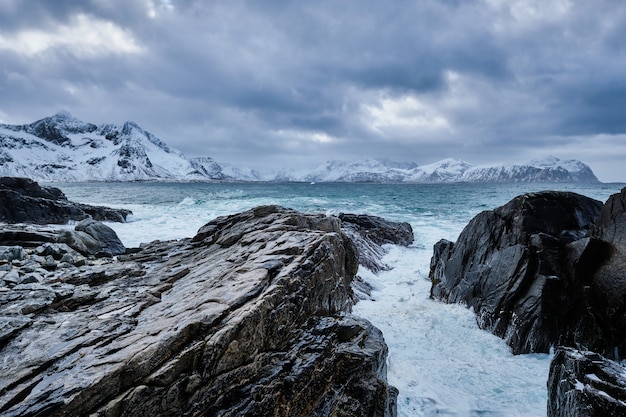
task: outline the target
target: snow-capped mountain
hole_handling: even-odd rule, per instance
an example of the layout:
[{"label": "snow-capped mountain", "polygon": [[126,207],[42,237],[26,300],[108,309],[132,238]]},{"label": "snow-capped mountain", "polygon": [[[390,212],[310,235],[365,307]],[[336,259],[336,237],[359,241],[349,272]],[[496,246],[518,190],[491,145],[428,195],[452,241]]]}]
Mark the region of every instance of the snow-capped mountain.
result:
[{"label": "snow-capped mountain", "polygon": [[550,156],[544,159],[531,161],[524,164],[514,164],[494,166],[475,166],[460,159],[450,158],[430,164],[408,168],[401,168],[399,164],[380,159],[365,159],[354,162],[350,162],[334,160],[326,162],[311,172],[305,173],[282,171],[278,179],[283,181],[332,182],[398,182],[421,183],[458,182],[599,182],[588,166],[579,161],[573,160],[564,161],[554,157]]},{"label": "snow-capped mountain", "polygon": [[430,164],[419,166],[410,171],[410,175],[404,180],[408,182],[458,182],[465,172],[472,167],[472,165],[462,160],[454,158],[449,158]]},{"label": "snow-capped mountain", "polygon": [[431,164],[419,166],[412,162],[396,162],[382,158],[375,159],[369,158],[351,162],[337,160],[329,161],[312,170],[283,169],[275,173],[261,173],[252,169],[217,162],[209,157],[188,158],[133,122],[127,122],[120,126],[111,124],[97,125],[80,121],[65,111],[26,125],[12,125],[0,124],[0,176],[19,176],[41,181],[127,181],[150,180],[191,181],[224,180],[239,181],[370,182],[598,182],[591,169],[580,161],[572,160],[563,161],[552,156],[518,165],[476,166],[459,159],[445,159]]},{"label": "snow-capped mountain", "polygon": [[580,161],[574,160],[561,160],[552,156],[549,156],[543,159],[532,160],[524,164],[515,164],[487,167],[473,167],[467,170],[463,175],[463,181],[472,182],[599,182],[589,167]]},{"label": "snow-capped mountain", "polygon": [[28,125],[0,125],[0,176],[21,176],[43,181],[109,181],[164,180],[193,180],[224,179],[220,166],[210,158],[187,159],[182,153],[169,147],[162,141],[133,122],[127,122],[120,126],[109,124],[98,126],[80,121],[66,112],[61,112]]},{"label": "snow-capped mountain", "polygon": [[300,178],[294,178],[297,180],[311,182],[402,182],[404,177],[403,172],[405,170],[388,166],[384,161],[369,158],[354,162],[350,162],[335,160],[326,162],[311,172],[306,173]]},{"label": "snow-capped mountain", "polygon": [[235,181],[248,181],[252,182],[259,181],[268,181],[273,180],[273,176],[271,174],[265,175],[253,169],[245,167],[237,167],[231,164],[227,163],[221,163],[222,171],[227,179]]}]

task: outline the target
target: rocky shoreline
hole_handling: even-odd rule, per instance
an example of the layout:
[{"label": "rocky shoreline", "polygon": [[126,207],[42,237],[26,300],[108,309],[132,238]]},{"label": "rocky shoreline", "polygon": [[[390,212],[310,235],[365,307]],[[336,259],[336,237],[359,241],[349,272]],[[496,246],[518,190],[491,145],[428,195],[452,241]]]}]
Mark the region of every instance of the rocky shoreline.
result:
[{"label": "rocky shoreline", "polygon": [[548,416],[626,416],[626,370],[618,363],[626,358],[626,188],[621,193],[611,196],[605,204],[577,194],[551,191],[520,195],[502,207],[480,213],[464,229],[455,243],[443,240],[435,244],[430,273],[432,284],[431,297],[445,302],[465,304],[476,312],[479,326],[504,339],[516,354],[556,350],[548,381]]},{"label": "rocky shoreline", "polygon": [[[0,196],[14,205],[4,206],[4,224],[0,229],[0,414],[4,416],[186,416],[292,416],[394,416],[397,390],[386,382],[387,348],[382,333],[367,321],[350,313],[353,304],[369,296],[369,285],[357,276],[358,264],[376,273],[390,268],[383,262],[386,244],[409,245],[413,239],[412,227],[373,216],[342,214],[337,217],[308,214],[277,206],[263,206],[208,222],[193,237],[176,241],[156,241],[131,249],[125,248],[111,229],[93,218],[123,221],[130,212],[70,203],[58,189],[42,187],[26,179],[0,179]],[[626,338],[626,188],[603,203],[574,193],[545,191],[518,196],[504,206],[476,215],[455,242],[442,240],[435,245],[430,274],[432,298],[451,303],[462,303],[475,310],[479,326],[503,338],[517,354],[554,351],[547,382],[548,392],[547,416],[626,416]],[[53,211],[57,219],[79,221],[73,229],[44,226]],[[25,198],[33,224],[23,224]],[[25,196],[14,198],[23,185]]]},{"label": "rocky shoreline", "polygon": [[[387,347],[381,332],[365,320],[349,313],[357,298],[352,288],[360,258],[356,245],[342,230],[342,221],[336,217],[304,214],[277,206],[262,206],[236,215],[218,218],[202,227],[193,238],[164,242],[156,241],[131,250],[89,253],[59,237],[67,233],[87,233],[107,226],[87,219],[71,231],[24,225],[3,225],[0,288],[0,413],[4,416],[64,416],[87,415],[110,416],[266,416],[394,416],[397,390],[386,382]],[[407,232],[398,243],[409,244],[413,233],[403,225],[372,217],[381,234],[401,228]],[[377,234],[370,231],[355,240],[372,248]],[[378,249],[371,256],[380,256],[384,251]]]}]

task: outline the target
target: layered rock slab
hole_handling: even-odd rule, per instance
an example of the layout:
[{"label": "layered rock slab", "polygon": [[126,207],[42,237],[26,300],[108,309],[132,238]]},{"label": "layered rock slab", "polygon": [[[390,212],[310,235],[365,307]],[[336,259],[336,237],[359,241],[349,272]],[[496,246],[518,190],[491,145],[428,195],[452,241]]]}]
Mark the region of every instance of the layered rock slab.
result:
[{"label": "layered rock slab", "polygon": [[[203,227],[194,238],[173,242],[152,242],[140,251],[76,271],[50,274],[42,283],[14,287],[0,294],[0,316],[8,329],[0,342],[0,412],[3,416],[74,415],[125,416],[171,415],[220,416],[250,415],[378,416],[393,415],[396,390],[385,383],[386,346],[380,332],[366,321],[348,314],[352,301],[351,280],[357,270],[357,252],[352,242],[342,232],[339,218],[304,214],[274,206],[265,206],[230,217],[219,218]],[[44,307],[32,312],[12,309],[11,297],[18,291],[44,301]]]}]

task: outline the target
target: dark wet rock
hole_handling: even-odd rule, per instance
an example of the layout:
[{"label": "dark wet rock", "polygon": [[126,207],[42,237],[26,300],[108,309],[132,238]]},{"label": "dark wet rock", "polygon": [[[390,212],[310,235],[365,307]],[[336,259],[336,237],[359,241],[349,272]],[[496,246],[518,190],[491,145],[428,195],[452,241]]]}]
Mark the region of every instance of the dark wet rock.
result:
[{"label": "dark wet rock", "polygon": [[626,415],[626,371],[624,367],[593,352],[581,351],[571,348],[558,348],[551,363],[548,384],[548,417],[621,417]]},{"label": "dark wet rock", "polygon": [[626,367],[615,361],[626,359],[626,227],[626,188],[621,193],[611,196],[605,204],[570,193],[547,192],[524,195],[495,210],[479,214],[464,229],[456,243],[441,241],[436,244],[431,264],[432,296],[445,301],[465,303],[477,312],[479,325],[504,338],[512,347],[514,353],[547,352],[552,346],[556,347],[548,381],[548,416],[606,417],[626,415]]},{"label": "dark wet rock", "polygon": [[432,282],[431,297],[452,303],[463,303],[475,310],[480,326],[505,339],[515,353],[546,352],[555,344],[584,341],[589,338],[581,334],[575,322],[582,316],[586,317],[584,301],[587,285],[571,275],[573,267],[563,260],[587,252],[580,241],[592,228],[602,206],[601,202],[577,194],[565,192],[541,192],[527,194],[517,197],[505,205],[494,210],[480,213],[463,230],[456,243],[441,241],[435,245],[430,274]]},{"label": "dark wet rock", "polygon": [[626,359],[626,291],[626,188],[619,193],[611,196],[602,209],[590,238],[580,243],[572,259],[575,265],[573,272],[581,287],[582,293],[579,311],[580,318],[577,328],[590,341],[573,345],[586,350],[593,350],[613,359]]},{"label": "dark wet rock", "polygon": [[339,219],[320,215],[306,215],[273,205],[218,219],[204,226],[194,238],[167,242],[155,241],[118,258],[90,259],[85,266],[49,271],[37,282],[19,283],[0,292],[0,413],[3,417],[92,415],[105,416],[300,416],[394,416],[397,391],[386,383],[386,347],[381,333],[366,321],[349,314],[353,300],[351,281],[357,270],[357,253],[353,242],[341,231]]},{"label": "dark wet rock", "polygon": [[342,230],[347,234],[356,245],[359,255],[359,263],[373,272],[377,273],[383,270],[391,269],[381,261],[386,252],[383,245],[390,244],[395,244],[405,246],[410,245],[414,239],[413,231],[411,225],[405,222],[393,222],[377,216],[367,215],[345,214],[343,213],[338,216],[341,221]]},{"label": "dark wet rock", "polygon": [[42,187],[36,182],[26,178],[0,177],[0,221],[8,223],[62,224],[66,223],[71,220],[82,220],[86,218],[102,221],[124,222],[131,211],[123,209],[115,209],[70,202],[59,188],[51,187]]}]

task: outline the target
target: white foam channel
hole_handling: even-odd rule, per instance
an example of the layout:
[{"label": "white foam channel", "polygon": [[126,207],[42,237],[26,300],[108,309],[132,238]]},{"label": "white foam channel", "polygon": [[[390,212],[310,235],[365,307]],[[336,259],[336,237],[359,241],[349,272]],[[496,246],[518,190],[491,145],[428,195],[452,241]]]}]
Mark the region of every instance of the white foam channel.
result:
[{"label": "white foam channel", "polygon": [[375,275],[363,268],[358,272],[374,286],[373,301],[361,301],[354,308],[355,313],[368,319],[382,331],[389,348],[388,371],[389,383],[399,388],[398,415],[402,417],[431,416],[540,416],[546,413],[546,387],[550,358],[548,354],[514,355],[502,340],[478,328],[473,312],[461,305],[450,305],[429,299],[430,286],[428,271],[432,249],[417,245],[407,248],[391,246],[385,261],[395,269]]}]

